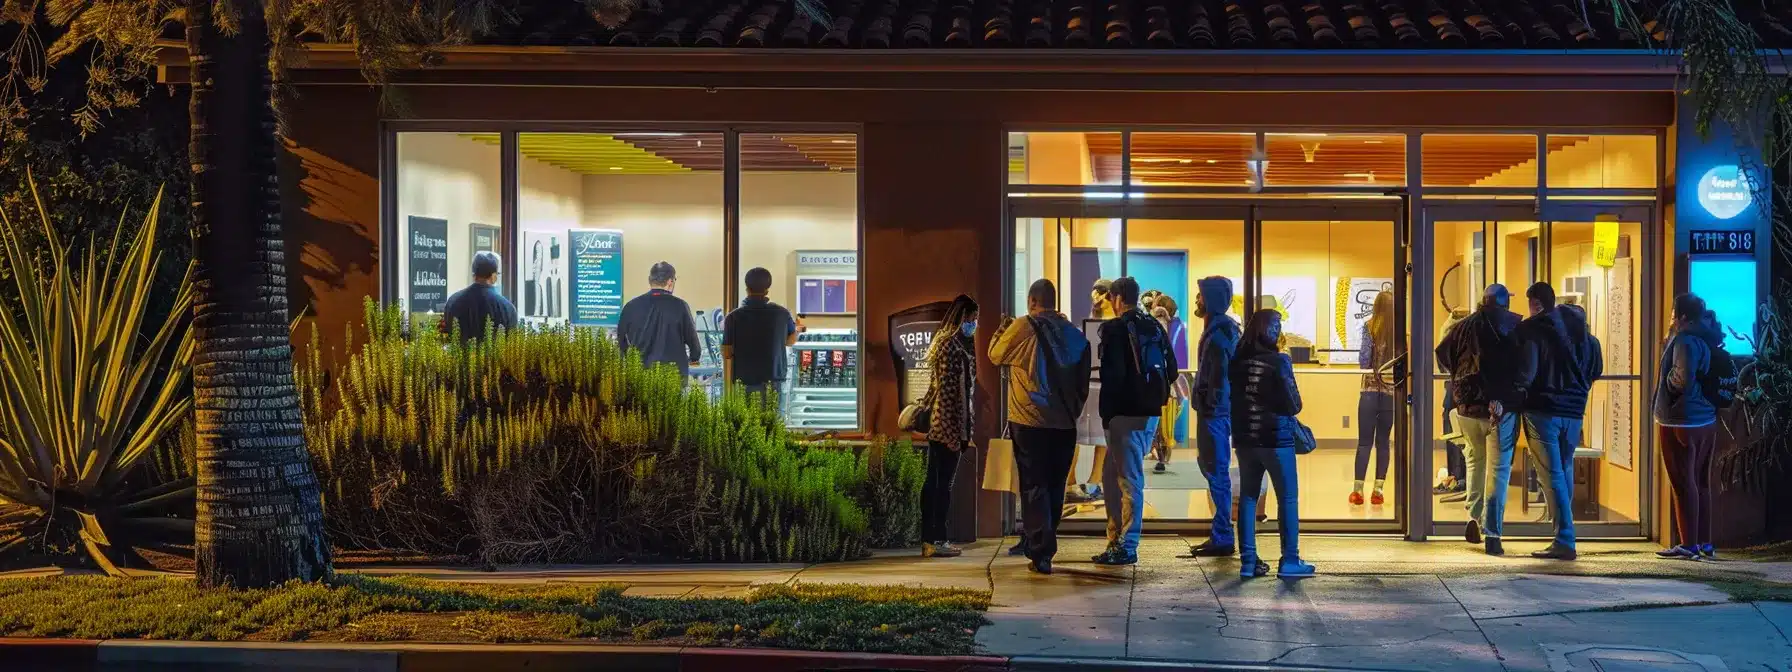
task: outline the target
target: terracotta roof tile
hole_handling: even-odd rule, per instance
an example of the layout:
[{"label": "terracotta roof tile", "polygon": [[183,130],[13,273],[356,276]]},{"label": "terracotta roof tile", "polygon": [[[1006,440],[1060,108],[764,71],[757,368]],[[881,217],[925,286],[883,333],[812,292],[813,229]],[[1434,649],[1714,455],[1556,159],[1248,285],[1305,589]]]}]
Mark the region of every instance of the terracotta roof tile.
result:
[{"label": "terracotta roof tile", "polygon": [[[1645,36],[1618,24],[1608,0],[1105,0],[818,0],[829,9],[829,23],[818,23],[796,9],[795,0],[664,0],[641,9],[619,28],[603,28],[573,3],[521,3],[517,24],[490,38],[493,43],[682,47],[877,49],[994,48],[1065,49],[1503,49],[1642,48]],[[1792,47],[1792,0],[1766,0],[1762,3],[1738,3],[1741,18],[1755,26],[1769,46]],[[1647,16],[1642,30],[1660,39],[1660,26]]]}]

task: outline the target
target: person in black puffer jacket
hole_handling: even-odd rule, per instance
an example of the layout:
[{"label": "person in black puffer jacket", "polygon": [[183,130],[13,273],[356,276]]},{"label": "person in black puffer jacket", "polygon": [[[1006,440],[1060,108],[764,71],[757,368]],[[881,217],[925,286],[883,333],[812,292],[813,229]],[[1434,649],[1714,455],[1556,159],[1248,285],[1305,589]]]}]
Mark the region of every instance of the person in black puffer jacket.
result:
[{"label": "person in black puffer jacket", "polygon": [[1266,472],[1277,494],[1282,555],[1278,575],[1291,578],[1314,575],[1314,567],[1300,559],[1298,540],[1299,521],[1295,439],[1302,405],[1290,358],[1278,350],[1282,333],[1280,313],[1267,309],[1252,314],[1230,369],[1232,440],[1241,469],[1241,494],[1237,519],[1242,577],[1266,576],[1270,566],[1259,558],[1255,540],[1257,507]]}]

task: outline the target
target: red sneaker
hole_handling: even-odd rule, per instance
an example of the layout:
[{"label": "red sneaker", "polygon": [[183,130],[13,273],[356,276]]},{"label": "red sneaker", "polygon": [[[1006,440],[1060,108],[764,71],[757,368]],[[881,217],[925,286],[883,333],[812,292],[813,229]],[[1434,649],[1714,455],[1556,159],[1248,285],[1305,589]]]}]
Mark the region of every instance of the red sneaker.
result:
[{"label": "red sneaker", "polygon": [[1383,493],[1380,491],[1374,491],[1369,502],[1374,506],[1382,506],[1385,501]]},{"label": "red sneaker", "polygon": [[1352,492],[1349,496],[1349,503],[1353,506],[1362,506],[1364,503],[1364,499],[1361,492]]}]

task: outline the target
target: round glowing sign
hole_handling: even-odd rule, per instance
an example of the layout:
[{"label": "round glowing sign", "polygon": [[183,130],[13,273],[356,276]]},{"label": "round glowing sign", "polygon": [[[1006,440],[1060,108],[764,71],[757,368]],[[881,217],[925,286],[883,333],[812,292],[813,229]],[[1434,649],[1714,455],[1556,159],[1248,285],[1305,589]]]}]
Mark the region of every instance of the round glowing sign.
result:
[{"label": "round glowing sign", "polygon": [[1734,165],[1725,165],[1712,168],[1701,177],[1698,184],[1697,197],[1700,204],[1711,215],[1723,221],[1736,217],[1751,205],[1753,197],[1752,192],[1738,167]]}]

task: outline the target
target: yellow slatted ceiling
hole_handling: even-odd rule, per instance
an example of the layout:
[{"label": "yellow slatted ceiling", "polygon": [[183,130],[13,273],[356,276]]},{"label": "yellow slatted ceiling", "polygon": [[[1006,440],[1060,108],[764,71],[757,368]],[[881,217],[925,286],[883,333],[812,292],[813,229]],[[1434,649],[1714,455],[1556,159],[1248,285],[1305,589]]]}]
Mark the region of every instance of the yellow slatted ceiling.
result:
[{"label": "yellow slatted ceiling", "polygon": [[[607,134],[570,133],[537,134],[531,133],[518,136],[519,151],[522,155],[572,172],[583,174],[666,174],[690,172],[689,168]],[[499,134],[463,134],[465,138],[493,145],[501,143]]]}]

